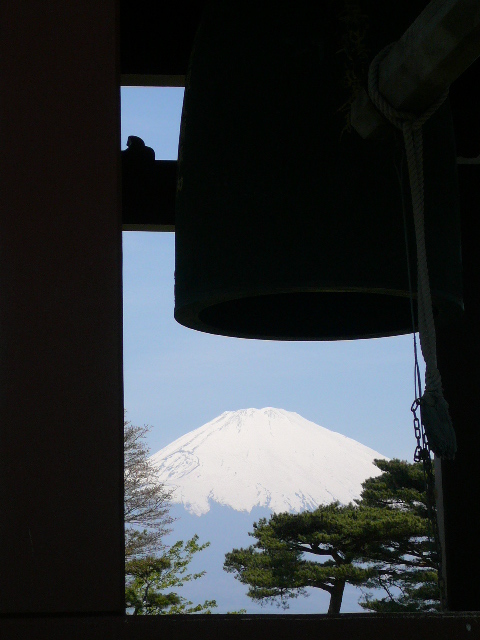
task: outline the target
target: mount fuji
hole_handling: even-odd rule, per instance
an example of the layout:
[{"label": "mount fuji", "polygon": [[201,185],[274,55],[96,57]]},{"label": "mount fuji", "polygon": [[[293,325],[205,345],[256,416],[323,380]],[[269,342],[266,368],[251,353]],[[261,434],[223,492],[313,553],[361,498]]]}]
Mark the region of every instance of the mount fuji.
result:
[{"label": "mount fuji", "polygon": [[[254,522],[264,517],[268,519],[272,512],[298,512],[337,500],[344,505],[361,495],[361,484],[366,478],[379,475],[381,471],[372,463],[375,458],[386,459],[383,455],[351,439],[322,427],[292,412],[269,407],[261,409],[247,409],[226,412],[201,427],[186,434],[149,458],[158,471],[158,480],[174,490],[170,514],[176,519],[172,531],[165,541],[167,545],[199,535],[201,542],[210,541],[210,546],[193,559],[189,572],[207,571],[201,580],[184,583],[178,593],[195,603],[214,598],[218,605],[216,613],[245,609],[249,613],[265,613],[265,603],[256,603],[246,595],[247,587],[223,570],[224,554],[234,549],[248,546],[253,543],[248,534]],[[327,612],[329,595],[323,590],[308,588],[308,596],[293,600],[287,611],[293,614]],[[351,612],[363,611],[358,604],[359,589],[347,584],[342,609]]]},{"label": "mount fuji", "polygon": [[345,505],[361,495],[361,482],[382,472],[372,463],[375,458],[386,459],[383,455],[345,436],[322,427],[292,412],[268,407],[261,409],[246,409],[226,412],[203,426],[186,434],[152,456],[151,461],[158,471],[158,480],[174,490],[172,501],[183,505],[187,511],[198,516],[206,514],[214,503],[248,513],[259,506],[275,512],[298,512],[336,501]]}]

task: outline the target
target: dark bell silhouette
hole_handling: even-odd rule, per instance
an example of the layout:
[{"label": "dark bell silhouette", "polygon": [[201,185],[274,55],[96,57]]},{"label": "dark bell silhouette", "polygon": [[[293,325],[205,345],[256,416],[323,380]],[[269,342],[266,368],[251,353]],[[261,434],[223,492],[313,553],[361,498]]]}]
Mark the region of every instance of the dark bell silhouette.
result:
[{"label": "dark bell silhouette", "polygon": [[[175,317],[182,325],[206,332],[237,337],[283,340],[329,340],[380,337],[412,332],[412,322],[405,237],[408,241],[413,296],[416,291],[416,255],[409,187],[402,140],[393,132],[390,140],[366,142],[346,126],[344,106],[350,95],[348,58],[342,54],[342,42],[349,35],[339,13],[346,3],[274,2],[268,0],[259,4],[211,2],[197,33],[188,74],[181,125],[176,210],[176,278]],[[427,253],[436,321],[446,322],[462,310],[461,263],[455,149],[449,106],[446,102],[424,127],[425,218]],[[403,32],[423,8],[421,1],[379,6],[370,0],[361,4],[369,19],[364,46],[371,57]]]}]

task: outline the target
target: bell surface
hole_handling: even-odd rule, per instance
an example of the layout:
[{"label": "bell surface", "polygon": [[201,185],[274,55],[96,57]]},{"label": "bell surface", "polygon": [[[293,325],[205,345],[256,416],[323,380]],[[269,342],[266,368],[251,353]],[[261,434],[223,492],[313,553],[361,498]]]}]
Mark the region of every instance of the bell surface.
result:
[{"label": "bell surface", "polygon": [[[356,45],[359,56],[368,54],[365,68],[377,52],[394,39],[398,38],[425,6],[420,2],[403,2],[394,18],[391,3],[361,2],[359,14],[345,15],[346,2],[310,2],[210,3],[195,39],[185,93],[180,137],[175,221],[176,235],[175,319],[185,326],[210,333],[249,338],[284,340],[329,340],[380,337],[412,332],[412,323],[405,235],[408,239],[413,295],[416,291],[416,254],[408,178],[401,135],[385,141],[363,141],[355,131],[346,129],[345,105],[356,70],[346,45],[356,24],[367,25],[362,43]],[[448,103],[444,104],[424,127],[425,223],[428,264],[436,321],[446,321],[462,310],[460,235],[454,140]]]}]

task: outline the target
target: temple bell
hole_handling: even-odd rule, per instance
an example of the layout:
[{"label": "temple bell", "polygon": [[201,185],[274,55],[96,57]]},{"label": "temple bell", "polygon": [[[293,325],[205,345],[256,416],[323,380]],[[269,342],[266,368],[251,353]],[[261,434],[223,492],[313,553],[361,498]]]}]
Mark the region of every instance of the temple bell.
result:
[{"label": "temple bell", "polygon": [[[416,294],[416,254],[408,178],[401,137],[394,134],[382,140],[365,141],[348,126],[348,102],[374,55],[403,32],[423,8],[423,2],[403,2],[394,16],[390,3],[329,1],[320,3],[267,0],[263,2],[209,3],[195,39],[186,86],[180,136],[175,224],[176,238],[175,319],[186,327],[221,335],[274,340],[329,340],[382,337],[413,331],[410,289]],[[448,101],[424,125],[425,229],[429,274],[436,322],[448,321],[462,310],[460,233],[454,137]]]}]

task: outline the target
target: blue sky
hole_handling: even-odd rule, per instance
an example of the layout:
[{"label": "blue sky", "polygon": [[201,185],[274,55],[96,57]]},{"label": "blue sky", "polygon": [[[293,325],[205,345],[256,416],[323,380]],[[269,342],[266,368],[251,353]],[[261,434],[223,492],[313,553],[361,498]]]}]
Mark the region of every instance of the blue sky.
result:
[{"label": "blue sky", "polygon": [[[325,427],[353,438],[385,455],[412,461],[415,445],[410,407],[414,397],[413,368],[413,340],[411,335],[383,339],[330,342],[283,342],[248,340],[209,335],[190,330],[176,323],[173,316],[174,233],[124,232],[123,237],[124,302],[124,355],[125,405],[132,423],[152,425],[148,443],[153,453],[187,432],[201,426],[225,411],[251,407],[273,406],[293,411]],[[183,89],[122,88],[122,150],[129,134],[139,136],[156,151],[156,159],[176,159]]]}]

